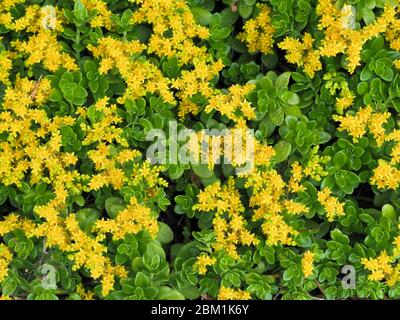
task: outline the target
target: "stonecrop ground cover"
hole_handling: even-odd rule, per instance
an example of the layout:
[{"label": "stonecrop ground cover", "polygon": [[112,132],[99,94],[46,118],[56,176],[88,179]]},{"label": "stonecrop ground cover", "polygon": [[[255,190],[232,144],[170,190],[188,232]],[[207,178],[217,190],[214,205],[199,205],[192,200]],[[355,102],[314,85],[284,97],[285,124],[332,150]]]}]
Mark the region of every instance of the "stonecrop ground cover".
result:
[{"label": "stonecrop ground cover", "polygon": [[0,0],[0,298],[6,299],[400,299],[400,115],[400,0]]}]

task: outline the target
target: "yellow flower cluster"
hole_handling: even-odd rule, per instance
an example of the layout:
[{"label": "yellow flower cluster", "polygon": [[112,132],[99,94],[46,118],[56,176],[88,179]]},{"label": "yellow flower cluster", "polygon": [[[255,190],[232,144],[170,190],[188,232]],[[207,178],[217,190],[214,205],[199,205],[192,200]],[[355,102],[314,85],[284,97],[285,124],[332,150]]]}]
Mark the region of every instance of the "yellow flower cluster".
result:
[{"label": "yellow flower cluster", "polygon": [[287,191],[290,187],[286,184],[282,178],[276,170],[271,169],[264,171],[255,171],[248,176],[245,186],[251,190],[251,196],[249,204],[251,208],[254,208],[253,221],[263,219],[262,229],[267,238],[266,243],[271,246],[280,244],[293,245],[296,243],[291,238],[299,233],[285,222],[284,218],[284,214],[293,215],[297,215],[308,212],[308,208],[302,204],[287,198]]},{"label": "yellow flower cluster", "polygon": [[345,214],[344,209],[344,203],[340,203],[335,197],[331,195],[331,189],[327,188],[322,189],[324,190],[318,191],[317,198],[319,202],[323,207],[326,212],[327,217],[329,222],[332,222],[336,217],[341,216]]},{"label": "yellow flower cluster", "polygon": [[[108,232],[112,233],[117,240],[129,233],[136,233],[144,228],[154,236],[158,229],[156,219],[148,208],[138,203],[134,196],[128,206],[116,219],[99,222],[97,234],[89,235],[81,230],[74,214],[68,212],[66,205],[68,197],[92,190],[97,190],[103,186],[110,185],[116,190],[125,185],[133,185],[142,179],[148,188],[147,197],[151,197],[151,189],[166,183],[159,176],[160,167],[152,167],[147,163],[135,166],[131,176],[126,175],[121,166],[142,155],[137,151],[126,148],[127,142],[121,138],[122,130],[116,127],[120,122],[115,105],[108,105],[107,99],[100,99],[93,106],[78,108],[76,115],[86,122],[91,112],[101,116],[93,123],[89,121],[81,127],[85,135],[83,145],[96,145],[95,149],[88,152],[88,156],[94,165],[95,174],[91,176],[79,173],[76,169],[78,158],[73,152],[62,151],[63,146],[62,127],[75,126],[76,118],[69,116],[55,116],[50,118],[41,106],[46,102],[51,90],[50,81],[45,78],[37,81],[17,77],[13,86],[6,88],[0,115],[0,131],[7,135],[7,139],[0,142],[1,155],[0,182],[7,186],[13,185],[20,186],[27,180],[34,186],[40,183],[46,183],[54,193],[54,198],[45,204],[35,206],[32,213],[36,219],[31,220],[12,213],[8,214],[0,223],[0,237],[16,229],[23,230],[27,237],[45,237],[47,247],[57,247],[68,254],[68,258],[73,262],[73,269],[86,268],[94,279],[99,279],[102,285],[102,294],[107,295],[113,287],[116,277],[124,278],[127,272],[122,268],[113,265],[107,254],[107,247],[103,243]],[[1,267],[2,273],[6,275],[6,266],[4,262]],[[119,144],[118,150],[112,143]]]},{"label": "yellow flower cluster", "polygon": [[[207,60],[211,57],[204,57],[206,58],[193,60],[193,70],[183,70],[179,78],[171,80],[171,88],[178,90],[177,96],[182,103],[180,111],[182,115],[186,114],[185,109],[190,108],[192,104],[190,100],[191,97],[196,94],[200,94],[206,98],[210,98],[214,96],[214,94],[218,94],[218,90],[213,89],[210,85],[210,80],[222,70],[223,66],[222,62],[220,60],[210,63]],[[198,110],[197,105],[194,110],[195,115]]]},{"label": "yellow flower cluster", "polygon": [[118,103],[123,103],[127,98],[135,100],[135,99],[146,95],[146,93],[159,93],[166,102],[173,103],[174,99],[172,94],[169,89],[169,83],[163,76],[160,70],[154,65],[148,61],[144,61],[137,59],[132,59],[132,55],[139,54],[145,49],[145,45],[136,40],[125,42],[108,37],[102,37],[97,46],[88,45],[88,49],[92,51],[94,57],[101,58],[100,66],[99,70],[100,74],[105,74],[114,67],[116,67],[125,81],[127,85],[124,95],[118,99]]},{"label": "yellow flower cluster", "polygon": [[269,246],[274,246],[279,244],[286,245],[295,245],[295,241],[291,238],[299,234],[294,228],[290,226],[286,223],[281,215],[271,215],[266,218],[264,224],[263,222],[262,229],[263,233],[267,236],[266,244]]},{"label": "yellow flower cluster", "polygon": [[[63,13],[55,7],[53,13],[54,17],[45,18],[43,8],[38,5],[27,6],[24,16],[14,21],[11,16],[8,5],[4,8],[0,10],[0,24],[2,23],[9,29],[18,32],[24,31],[32,33],[27,41],[14,40],[11,44],[12,48],[15,50],[15,54],[26,55],[29,57],[23,61],[29,67],[41,62],[45,68],[52,72],[56,71],[61,65],[69,70],[75,70],[77,66],[73,58],[63,51],[61,44],[57,40],[57,33],[62,31]],[[52,25],[47,27],[46,20],[51,19]]]},{"label": "yellow flower cluster", "polygon": [[321,56],[332,57],[339,53],[343,53],[347,55],[347,69],[351,74],[360,63],[360,54],[364,43],[380,34],[385,32],[388,26],[395,18],[395,10],[390,4],[386,4],[383,13],[372,23],[359,30],[352,30],[343,20],[349,17],[349,12],[345,10],[340,10],[336,8],[334,2],[330,0],[320,0],[317,6],[317,12],[321,17],[319,27],[321,30],[325,30],[325,36],[321,43],[321,48],[319,49]]},{"label": "yellow flower cluster", "polygon": [[202,275],[206,274],[207,270],[207,266],[211,266],[215,264],[216,263],[216,259],[215,257],[211,257],[207,254],[203,253],[201,253],[197,258],[196,264],[198,269],[199,274]]},{"label": "yellow flower cluster", "polygon": [[290,37],[286,37],[283,41],[278,44],[279,48],[287,51],[286,60],[290,63],[292,63],[304,68],[305,73],[311,78],[314,77],[315,72],[321,69],[322,65],[319,59],[320,55],[318,51],[313,48],[314,39],[309,33],[305,33],[302,42],[297,39]]},{"label": "yellow flower cluster", "polygon": [[101,234],[110,233],[112,234],[114,240],[119,240],[124,238],[128,234],[135,234],[142,230],[147,230],[154,238],[158,232],[158,227],[157,220],[149,208],[139,204],[136,198],[132,197],[128,206],[124,210],[120,211],[115,219],[102,219],[96,222],[94,230]]},{"label": "yellow flower cluster", "polygon": [[236,122],[239,128],[247,128],[245,124],[245,119],[252,120],[255,116],[255,111],[252,107],[250,103],[246,99],[246,95],[250,93],[255,87],[253,84],[247,84],[243,86],[237,85],[230,86],[228,94],[220,93],[212,97],[209,102],[205,109],[206,112],[210,112],[213,110],[217,110],[223,115]]},{"label": "yellow flower cluster", "polygon": [[304,175],[313,179],[316,181],[321,181],[322,177],[327,176],[328,174],[324,168],[324,164],[325,166],[330,160],[330,156],[321,156],[317,154],[318,150],[318,146],[317,146],[313,148],[313,149],[306,164],[303,168]]},{"label": "yellow flower cluster", "polygon": [[[12,60],[11,53],[7,51],[3,51],[3,52],[0,51],[0,84],[1,82],[6,85],[10,85],[9,81],[9,73],[12,67]],[[0,46],[1,44],[2,43],[0,42]],[[1,47],[0,48],[1,51]]]},{"label": "yellow flower cluster", "polygon": [[12,259],[12,255],[10,251],[4,244],[0,244],[0,284],[6,277],[8,273],[8,266]]},{"label": "yellow flower cluster", "polygon": [[340,92],[338,97],[336,97],[336,112],[339,114],[343,114],[343,111],[351,106],[355,98],[354,93],[349,89],[348,84],[344,77],[337,76],[336,72],[328,72],[322,77],[326,82],[325,86],[329,91],[331,95],[336,95],[336,91],[339,90]]},{"label": "yellow flower cluster", "polygon": [[389,256],[386,251],[382,251],[377,258],[372,258],[368,259],[363,257],[361,261],[365,269],[371,271],[371,274],[369,274],[368,279],[372,281],[380,281],[386,278],[386,283],[390,288],[400,281],[400,265],[396,264],[392,265],[395,260],[394,256]]},{"label": "yellow flower cluster", "polygon": [[276,153],[273,147],[269,145],[262,143],[254,137],[252,137],[254,140],[254,165],[259,168],[264,167],[264,168],[270,166],[272,160]]},{"label": "yellow flower cluster", "polygon": [[300,192],[305,190],[304,186],[300,183],[303,177],[303,169],[301,165],[300,165],[298,161],[296,161],[291,164],[291,177],[288,183],[288,187],[289,191],[295,193]]},{"label": "yellow flower cluster", "polygon": [[217,299],[220,300],[249,300],[251,297],[250,293],[246,291],[242,290],[237,290],[230,288],[226,288],[228,287],[221,286],[220,290],[219,291]]},{"label": "yellow flower cluster", "polygon": [[[116,114],[117,108],[115,104],[108,105],[108,97],[97,100],[95,104],[88,109],[84,108],[78,108],[77,113],[84,119],[88,119],[88,110],[98,115],[100,119],[94,123],[81,123],[80,128],[85,132],[85,137],[82,142],[83,145],[90,145],[96,143],[96,148],[89,151],[88,156],[93,163],[97,173],[92,176],[88,185],[90,190],[98,190],[105,186],[111,185],[114,189],[119,190],[122,186],[127,184],[129,180],[120,166],[128,162],[141,157],[141,153],[136,150],[128,149],[128,143],[121,137],[122,129],[116,126],[123,120]],[[117,151],[112,143],[114,142],[122,147]]]},{"label": "yellow flower cluster", "polygon": [[390,157],[390,162],[383,159],[378,159],[378,165],[373,171],[373,175],[371,178],[371,183],[377,185],[380,190],[386,188],[395,190],[399,187],[400,183],[400,170],[396,167],[400,162],[400,130],[396,129],[391,132],[385,135],[384,136],[384,140],[388,142],[393,142],[395,143],[391,150]]},{"label": "yellow flower cluster", "polygon": [[[396,19],[392,20],[388,27],[386,31],[385,36],[391,47],[393,49],[397,51],[400,51],[400,19]],[[400,8],[398,6],[395,8],[397,15],[397,17],[400,12]]]},{"label": "yellow flower cluster", "polygon": [[[139,9],[134,12],[132,19],[133,23],[139,24],[146,23],[153,25],[153,32],[149,40],[149,53],[154,53],[161,57],[166,56],[170,57],[175,56],[184,64],[194,60],[198,56],[204,56],[205,48],[196,46],[192,39],[196,38],[205,39],[209,34],[208,29],[197,24],[186,2],[181,0],[131,0],[129,1],[140,5]],[[172,35],[170,38],[165,31],[170,31]]]},{"label": "yellow flower cluster", "polygon": [[[0,179],[6,185],[14,184],[19,185],[25,176],[25,173],[30,169],[31,177],[31,183],[37,183],[42,180],[44,172],[48,169],[50,179],[59,176],[64,176],[58,180],[60,181],[73,179],[76,174],[72,172],[67,172],[65,168],[75,163],[76,159],[69,154],[65,153],[58,153],[61,146],[61,137],[59,130],[61,126],[72,124],[74,120],[70,117],[56,117],[49,119],[45,111],[41,109],[37,109],[29,107],[43,103],[47,98],[50,92],[50,82],[45,79],[36,83],[25,78],[21,79],[17,78],[15,82],[15,86],[7,88],[5,93],[3,105],[3,110],[0,114],[0,131],[8,133],[9,137],[6,141],[0,141],[0,148],[1,152],[0,159],[2,165],[0,169]],[[48,138],[48,142],[44,144],[40,141],[44,138]],[[36,129],[32,129],[32,123],[36,124]]]},{"label": "yellow flower cluster", "polygon": [[[88,46],[95,57],[101,58],[100,72],[104,74],[113,68],[117,68],[127,85],[126,93],[117,101],[122,104],[126,98],[134,99],[150,93],[157,93],[168,103],[175,104],[179,101],[180,108],[179,113],[182,118],[188,112],[196,113],[198,109],[190,100],[193,95],[200,94],[207,98],[213,95],[214,91],[210,86],[210,81],[223,67],[221,61],[213,61],[212,56],[206,52],[206,48],[197,46],[195,42],[196,38],[204,39],[208,37],[208,29],[196,24],[190,9],[185,1],[135,0],[129,0],[139,5],[138,9],[133,14],[131,23],[136,24],[146,23],[152,25],[153,30],[147,46],[137,41],[120,41],[109,37],[101,38],[97,46]],[[149,61],[138,57],[143,52],[177,59],[179,65],[191,65],[190,70],[183,70],[179,78],[171,79],[165,77],[159,69]],[[174,95],[174,90],[179,90]],[[171,32],[171,36],[165,35]]]},{"label": "yellow flower cluster", "polygon": [[61,45],[57,42],[56,35],[50,30],[44,29],[28,38],[29,40],[22,42],[18,40],[13,42],[13,46],[17,52],[29,55],[29,57],[24,60],[27,66],[32,66],[38,63],[43,63],[43,66],[48,70],[54,72],[61,66],[62,66],[68,70],[73,70],[77,69],[77,66],[73,59],[67,53],[63,52]]},{"label": "yellow flower cluster", "polygon": [[386,276],[384,275],[390,274],[392,269],[391,264],[392,260],[384,250],[377,258],[370,258],[372,259],[363,258],[361,261],[365,268],[372,272],[368,277],[371,280],[377,281],[381,280]]},{"label": "yellow flower cluster", "polygon": [[198,203],[193,206],[194,210],[209,212],[215,211],[215,215],[213,219],[213,223],[216,240],[212,247],[217,251],[224,250],[230,255],[235,258],[239,258],[236,247],[239,245],[254,245],[259,242],[254,235],[246,229],[246,222],[243,216],[244,208],[241,202],[239,191],[234,187],[235,181],[229,178],[227,184],[223,185],[218,181],[213,184],[208,186],[198,194]]},{"label": "yellow flower cluster", "polygon": [[90,26],[94,28],[99,27],[104,27],[109,30],[111,29],[112,25],[111,18],[112,12],[108,10],[107,3],[102,0],[80,0],[85,7],[89,10],[95,10],[96,14],[95,17],[90,20]]},{"label": "yellow flower cluster", "polygon": [[[385,33],[388,29],[389,37],[393,33],[390,28],[392,24],[396,23],[396,11],[394,7],[387,3],[382,14],[372,23],[358,30],[350,28],[349,20],[352,16],[352,12],[346,7],[342,10],[338,9],[333,0],[319,0],[316,9],[320,19],[318,26],[319,30],[324,30],[324,37],[321,41],[318,49],[313,49],[313,44],[314,40],[310,34],[305,33],[303,37],[303,42],[291,37],[286,37],[278,46],[283,49],[288,51],[286,58],[288,62],[296,64],[303,67],[306,74],[312,78],[317,70],[321,70],[322,66],[320,61],[320,57],[333,57],[340,53],[345,54],[347,63],[346,69],[352,74],[358,65],[360,65],[360,56],[363,45],[369,40],[379,35]],[[348,96],[347,99],[343,99],[340,103],[346,105],[351,103]]]},{"label": "yellow flower cluster", "polygon": [[305,165],[301,166],[298,161],[293,162],[291,165],[292,170],[291,171],[292,175],[288,183],[288,187],[289,191],[293,193],[297,193],[305,190],[305,189],[301,182],[304,178],[309,177],[317,181],[321,181],[322,177],[329,175],[324,168],[324,165],[329,162],[330,158],[329,156],[321,156],[317,154],[318,150],[318,146],[315,146],[311,152]]},{"label": "yellow flower cluster", "polygon": [[372,185],[376,185],[380,189],[391,189],[395,190],[399,187],[400,183],[400,171],[395,167],[383,159],[378,159],[378,166],[373,170],[373,174],[370,181]]},{"label": "yellow flower cluster", "polygon": [[385,140],[389,142],[392,141],[396,144],[392,147],[391,153],[390,155],[391,159],[390,163],[393,165],[400,163],[400,130],[396,129],[386,135]]},{"label": "yellow flower cluster", "polygon": [[[122,104],[127,98],[134,99],[141,97],[149,93],[159,94],[165,102],[178,106],[178,113],[181,118],[190,113],[197,114],[200,108],[190,100],[195,95],[200,95],[210,101],[205,111],[217,110],[243,127],[246,119],[254,119],[254,111],[249,102],[243,97],[253,89],[253,85],[233,86],[226,92],[213,88],[210,82],[222,69],[223,65],[220,60],[214,61],[212,56],[204,46],[200,47],[196,44],[196,38],[204,39],[208,37],[208,29],[197,24],[186,2],[182,0],[174,1],[146,0],[129,0],[139,5],[138,9],[132,14],[132,24],[145,23],[152,25],[153,31],[146,46],[138,41],[122,41],[107,37],[101,38],[96,46],[88,46],[93,55],[101,60],[100,65],[100,73],[104,74],[115,67],[120,73],[127,85],[124,95],[117,101]],[[188,66],[177,77],[171,78],[166,77],[154,64],[139,55],[144,52],[177,59],[178,66]]]},{"label": "yellow flower cluster", "polygon": [[272,50],[274,41],[273,40],[273,35],[276,29],[272,26],[270,17],[271,13],[271,9],[267,5],[258,3],[257,6],[259,12],[256,17],[251,19],[247,20],[243,27],[244,32],[240,33],[238,37],[240,40],[246,43],[250,53],[254,53],[258,51],[264,54],[269,54]]},{"label": "yellow flower cluster", "polygon": [[339,131],[348,131],[353,138],[353,142],[357,142],[359,138],[360,138],[366,134],[367,130],[371,133],[376,141],[378,146],[381,146],[386,139],[384,125],[391,116],[389,112],[379,113],[373,111],[371,106],[366,106],[365,108],[361,108],[354,116],[347,114],[345,117],[337,115],[333,115],[333,119],[340,122]]},{"label": "yellow flower cluster", "polygon": [[339,131],[347,130],[355,142],[360,138],[366,134],[367,130],[371,133],[376,142],[377,147],[381,147],[384,142],[394,142],[394,146],[392,146],[390,157],[390,161],[383,159],[379,159],[377,167],[373,169],[373,174],[370,180],[371,184],[375,185],[380,189],[397,189],[400,184],[400,170],[396,167],[400,162],[400,130],[396,129],[390,132],[386,132],[384,126],[392,115],[388,112],[374,112],[370,106],[361,109],[353,116],[349,115],[344,116],[333,115],[334,120],[340,121]]},{"label": "yellow flower cluster", "polygon": [[340,95],[340,97],[337,97],[336,100],[336,111],[338,114],[342,114],[344,110],[348,108],[352,105],[355,98],[354,94],[349,90],[343,90]]},{"label": "yellow flower cluster", "polygon": [[13,30],[17,32],[25,30],[28,32],[35,33],[39,32],[45,29],[52,29],[58,31],[62,31],[62,22],[64,21],[63,12],[56,7],[52,7],[51,12],[44,7],[37,5],[30,5],[26,6],[25,11],[23,16],[16,19],[15,20],[13,16],[10,11],[10,8],[15,5],[19,2],[26,2],[24,1],[14,1],[14,4],[9,3],[0,8],[0,23],[7,27],[9,30]]},{"label": "yellow flower cluster", "polygon": [[311,275],[312,275],[314,267],[313,266],[314,259],[315,253],[314,253],[309,250],[307,250],[304,254],[301,261],[302,269],[303,274],[305,278],[307,278]]},{"label": "yellow flower cluster", "polygon": [[89,126],[82,124],[81,127],[85,132],[85,138],[82,142],[83,145],[89,145],[96,142],[102,143],[103,142],[111,143],[114,141],[122,146],[127,147],[127,142],[121,138],[121,133],[124,131],[120,128],[117,128],[117,126],[122,120],[116,113],[117,106],[114,104],[108,105],[108,96],[100,99],[83,114],[81,109],[76,113],[80,114],[84,118],[88,118],[88,111],[92,112],[98,115],[102,118]]},{"label": "yellow flower cluster", "polygon": [[114,274],[124,279],[127,275],[126,270],[121,266],[112,266],[109,258],[104,255],[108,248],[100,243],[106,237],[100,234],[97,238],[92,238],[81,229],[76,219],[75,215],[71,214],[65,220],[65,226],[70,238],[70,243],[68,246],[68,251],[73,252],[69,257],[74,261],[73,270],[77,270],[81,267],[87,268],[90,272],[92,277],[96,279],[101,277],[102,291],[102,295],[107,295],[113,287],[114,281]]},{"label": "yellow flower cluster", "polygon": [[247,127],[240,127],[236,126],[223,132],[219,135],[214,135],[208,134],[203,131],[196,132],[189,136],[189,140],[186,145],[188,154],[195,161],[201,161],[208,162],[209,169],[213,169],[215,164],[220,161],[220,157],[224,157],[226,163],[230,163],[234,167],[240,170],[236,173],[240,176],[245,176],[255,168],[253,167],[269,166],[275,153],[273,147],[264,144],[257,140]]},{"label": "yellow flower cluster", "polygon": [[76,288],[76,292],[80,297],[83,300],[94,300],[94,296],[93,292],[85,290],[82,284],[78,284]]}]

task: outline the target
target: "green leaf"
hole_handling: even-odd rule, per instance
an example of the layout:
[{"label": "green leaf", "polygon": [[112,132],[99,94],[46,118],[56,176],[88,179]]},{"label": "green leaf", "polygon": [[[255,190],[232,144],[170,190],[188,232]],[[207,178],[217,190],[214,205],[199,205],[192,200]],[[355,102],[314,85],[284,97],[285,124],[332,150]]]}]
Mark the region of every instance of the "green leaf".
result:
[{"label": "green leaf", "polygon": [[150,280],[148,276],[142,272],[139,271],[136,275],[135,280],[135,285],[136,287],[140,287],[144,288],[149,286],[150,284]]},{"label": "green leaf", "polygon": [[387,217],[392,220],[393,223],[396,223],[397,221],[397,216],[396,212],[394,208],[391,204],[385,204],[382,208],[382,215],[385,217]]},{"label": "green leaf", "polygon": [[194,173],[201,178],[207,179],[213,177],[214,173],[213,171],[208,168],[208,165],[200,164],[192,164],[191,167]]},{"label": "green leaf", "polygon": [[159,230],[159,231],[156,238],[160,243],[165,244],[169,243],[173,240],[174,236],[172,229],[166,224],[162,222],[158,222]]},{"label": "green leaf", "polygon": [[386,58],[379,58],[375,63],[375,73],[379,76],[384,80],[388,81],[392,81],[394,77],[394,73],[391,66],[392,66],[392,62],[390,59]]},{"label": "green leaf", "polygon": [[291,74],[291,72],[285,72],[281,74],[280,74],[276,80],[275,83],[275,87],[278,89],[287,89],[288,87]]},{"label": "green leaf", "polygon": [[97,67],[95,63],[91,60],[86,60],[83,67],[85,72],[87,72],[85,73],[91,72],[96,74],[97,72]]},{"label": "green leaf", "polygon": [[18,284],[15,278],[11,277],[7,277],[2,283],[1,288],[2,286],[2,295],[5,296],[11,296],[17,288]]},{"label": "green leaf", "polygon": [[81,99],[86,98],[88,96],[87,92],[83,87],[79,86],[74,90],[74,96]]},{"label": "green leaf", "polygon": [[184,300],[185,298],[178,290],[165,286],[161,286],[159,289],[159,291],[156,297],[156,299],[163,300]]},{"label": "green leaf", "polygon": [[347,162],[348,158],[346,153],[342,150],[338,152],[337,152],[333,158],[333,161],[334,165],[340,168],[342,168]]},{"label": "green leaf", "polygon": [[204,26],[208,26],[209,25],[211,20],[212,14],[211,12],[203,8],[199,7],[192,7],[191,10],[194,18],[197,23]]},{"label": "green leaf", "polygon": [[88,14],[87,10],[80,0],[76,0],[74,6],[74,15],[79,21],[83,21],[87,18]]},{"label": "green leaf", "polygon": [[289,156],[291,152],[292,148],[292,146],[290,142],[284,140],[280,140],[274,147],[275,153],[275,155],[273,159],[275,163],[280,163],[286,160]]},{"label": "green leaf", "polygon": [[332,239],[340,243],[345,245],[349,245],[350,243],[350,241],[347,235],[343,234],[342,231],[336,228],[337,229],[332,230],[330,234]]},{"label": "green leaf", "polygon": [[298,95],[295,93],[290,91],[286,91],[279,94],[280,98],[287,104],[292,105],[297,105],[300,103],[300,99]]},{"label": "green leaf", "polygon": [[240,15],[243,19],[248,19],[251,15],[253,10],[253,6],[251,5],[247,5],[244,1],[240,1],[238,10]]},{"label": "green leaf", "polygon": [[87,231],[85,232],[90,232],[92,227],[96,221],[100,218],[101,215],[99,211],[91,208],[85,208],[76,212],[76,217],[82,230]]},{"label": "green leaf", "polygon": [[124,208],[123,203],[124,205],[124,200],[120,198],[116,197],[110,197],[105,200],[105,208],[107,213],[110,218],[116,218],[116,215],[117,217],[119,211],[120,211]]},{"label": "green leaf", "polygon": [[57,89],[53,89],[51,92],[50,97],[49,95],[49,100],[53,102],[61,102],[63,99],[62,93]]}]

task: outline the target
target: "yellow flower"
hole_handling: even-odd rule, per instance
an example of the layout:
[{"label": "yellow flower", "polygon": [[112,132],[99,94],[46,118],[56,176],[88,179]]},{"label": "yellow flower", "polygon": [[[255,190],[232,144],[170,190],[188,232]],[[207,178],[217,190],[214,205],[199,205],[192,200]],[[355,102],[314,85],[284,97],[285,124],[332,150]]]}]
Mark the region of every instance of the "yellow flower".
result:
[{"label": "yellow flower", "polygon": [[112,233],[114,241],[115,240],[123,239],[128,234],[136,234],[142,230],[147,230],[154,238],[158,232],[158,226],[157,221],[150,208],[140,205],[135,197],[132,197],[128,206],[124,210],[120,211],[115,219],[111,219],[105,220],[103,219],[96,222],[94,230],[101,233]]},{"label": "yellow flower", "polygon": [[349,90],[346,90],[341,92],[341,96],[337,98],[336,99],[336,110],[338,114],[342,114],[344,110],[348,108],[352,105],[355,98],[354,94]]},{"label": "yellow flower", "polygon": [[[360,64],[360,56],[364,43],[382,33],[388,32],[393,46],[397,47],[396,35],[392,30],[396,30],[395,8],[389,4],[385,5],[383,13],[372,23],[359,30],[353,30],[349,24],[349,20],[352,14],[349,6],[345,5],[341,11],[332,0],[319,0],[316,9],[317,14],[320,18],[318,26],[318,30],[323,30],[324,36],[318,48],[314,49],[312,45],[313,41],[311,35],[305,33],[303,39],[303,43],[296,39],[287,36],[278,46],[287,51],[286,58],[288,62],[297,64],[299,67],[303,67],[306,74],[312,78],[317,70],[321,70],[322,66],[319,60],[320,57],[333,57],[341,53],[347,54],[347,63],[346,68],[350,73],[354,72],[356,67]],[[341,103],[346,106],[351,102],[348,98],[347,101],[341,100],[339,106],[339,112]],[[393,28],[392,24],[395,24]]]},{"label": "yellow flower", "polygon": [[378,281],[384,279],[387,275],[392,273],[392,269],[391,265],[392,259],[386,252],[387,251],[384,251],[380,253],[380,255],[376,258],[369,258],[371,259],[363,258],[362,257],[361,262],[366,269],[372,272],[368,277],[369,280]]},{"label": "yellow flower", "polygon": [[234,179],[229,179],[227,184],[222,186],[220,182],[217,182],[208,186],[198,194],[198,202],[193,207],[194,210],[199,210],[207,212],[216,211],[216,214],[213,220],[213,224],[215,235],[215,242],[212,247],[217,251],[224,250],[230,255],[235,258],[239,258],[236,248],[239,245],[254,245],[259,242],[254,235],[250,231],[246,229],[246,223],[242,216],[244,208],[241,202],[238,190],[234,186]]},{"label": "yellow flower", "polygon": [[208,255],[204,253],[202,253],[197,257],[196,266],[197,264],[199,274],[202,275],[206,274],[207,270],[207,266],[211,266],[215,264],[216,263],[216,259],[215,257],[211,257]]},{"label": "yellow flower", "polygon": [[331,191],[329,188],[325,188],[321,191],[318,191],[318,192],[317,196],[318,200],[323,207],[326,212],[327,217],[329,222],[331,222],[335,219],[333,218],[344,215],[344,203],[340,203],[336,198],[331,195]]},{"label": "yellow flower", "polygon": [[84,288],[82,284],[78,284],[76,288],[76,293],[80,296],[82,300],[94,300],[94,297],[93,292],[87,291]]},{"label": "yellow flower", "polygon": [[375,113],[370,117],[368,127],[369,130],[372,134],[377,143],[377,147],[383,146],[382,145],[385,140],[385,130],[383,126],[391,116],[392,115],[388,112],[383,112],[385,113]]},{"label": "yellow flower", "polygon": [[246,21],[243,27],[244,32],[240,33],[238,37],[239,39],[247,44],[250,53],[254,53],[258,51],[262,53],[267,54],[271,52],[273,47],[274,42],[273,37],[275,30],[271,23],[271,10],[267,5],[258,3],[257,6],[259,12],[255,18],[250,19]]},{"label": "yellow flower", "polygon": [[300,164],[296,161],[291,164],[292,169],[291,173],[292,173],[291,177],[288,183],[288,188],[290,192],[295,193],[302,191],[304,191],[305,188],[300,184],[303,177],[303,170]]},{"label": "yellow flower", "polygon": [[8,266],[12,259],[12,255],[10,251],[4,244],[0,244],[0,283],[5,279],[8,273]]},{"label": "yellow flower", "polygon": [[95,10],[96,14],[94,18],[90,20],[90,24],[92,28],[100,27],[104,27],[110,30],[111,28],[112,23],[111,22],[111,18],[112,12],[108,10],[106,2],[105,2],[101,0],[81,0],[82,4],[89,10]]},{"label": "yellow flower", "polygon": [[288,213],[291,214],[297,215],[299,214],[306,213],[308,212],[308,208],[304,205],[293,200],[285,200],[283,203]]},{"label": "yellow flower", "polygon": [[2,82],[7,85],[9,84],[9,73],[12,67],[12,61],[10,53],[6,52],[8,51],[2,51],[4,52],[0,52],[0,82]]},{"label": "yellow flower", "polygon": [[286,60],[291,63],[296,64],[300,67],[304,67],[304,72],[311,78],[313,78],[316,71],[321,70],[322,66],[320,59],[320,54],[318,50],[314,50],[313,47],[314,40],[309,33],[305,33],[303,39],[303,43],[296,39],[290,37],[286,37],[283,41],[278,44],[280,48],[287,51]]},{"label": "yellow flower", "polygon": [[311,274],[312,275],[314,267],[313,266],[314,259],[315,253],[311,252],[312,251],[307,250],[304,254],[301,261],[302,267],[302,269],[304,277],[308,278]]},{"label": "yellow flower", "polygon": [[230,288],[226,288],[228,287],[221,286],[221,287],[218,294],[218,300],[247,300],[251,299],[251,296],[249,292],[242,290],[237,290]]},{"label": "yellow flower", "polygon": [[25,42],[14,41],[13,45],[18,52],[25,53],[30,56],[24,61],[27,66],[31,66],[37,63],[43,63],[43,66],[48,70],[54,72],[61,66],[62,66],[68,70],[74,70],[78,68],[73,58],[70,57],[67,53],[63,52],[61,45],[57,41],[56,35],[51,30],[41,29],[38,33],[29,37],[29,39]]},{"label": "yellow flower", "polygon": [[371,116],[373,112],[371,106],[366,106],[365,108],[361,108],[354,116],[348,115],[344,116],[333,115],[333,119],[340,122],[339,131],[347,131],[353,137],[353,141],[356,142],[364,135],[365,135]]},{"label": "yellow flower", "polygon": [[215,110],[221,113],[221,115],[225,116],[239,124],[244,122],[245,119],[252,120],[255,116],[255,111],[251,105],[251,103],[246,100],[246,95],[250,93],[256,86],[253,84],[247,84],[243,86],[239,85],[234,85],[229,88],[227,94],[221,93],[215,95],[211,97],[208,105],[206,106],[205,111],[208,113]]},{"label": "yellow flower", "polygon": [[287,224],[284,220],[282,216],[278,215],[270,215],[262,225],[262,229],[267,238],[266,243],[269,246],[274,246],[279,244],[286,245],[295,245],[295,241],[291,238],[299,233],[292,227]]},{"label": "yellow flower", "polygon": [[380,189],[391,189],[395,190],[399,187],[400,183],[400,170],[390,164],[382,159],[378,159],[378,166],[373,170],[373,174],[370,180],[371,184],[376,185]]},{"label": "yellow flower", "polygon": [[394,247],[395,246],[394,250],[394,254],[396,255],[400,255],[400,235],[396,237],[395,238],[393,242]]}]

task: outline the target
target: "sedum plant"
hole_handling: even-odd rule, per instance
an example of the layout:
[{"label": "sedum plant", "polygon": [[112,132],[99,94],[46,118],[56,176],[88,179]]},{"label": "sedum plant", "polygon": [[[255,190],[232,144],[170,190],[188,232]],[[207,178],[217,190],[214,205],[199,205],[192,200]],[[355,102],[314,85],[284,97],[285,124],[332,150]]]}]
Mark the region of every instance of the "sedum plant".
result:
[{"label": "sedum plant", "polygon": [[[2,299],[54,300],[187,299],[400,299],[400,200],[400,137],[398,112],[400,107],[400,4],[398,0],[86,0],[7,0],[0,2],[0,291]],[[217,153],[221,146],[236,146],[238,134],[241,148]]]}]

